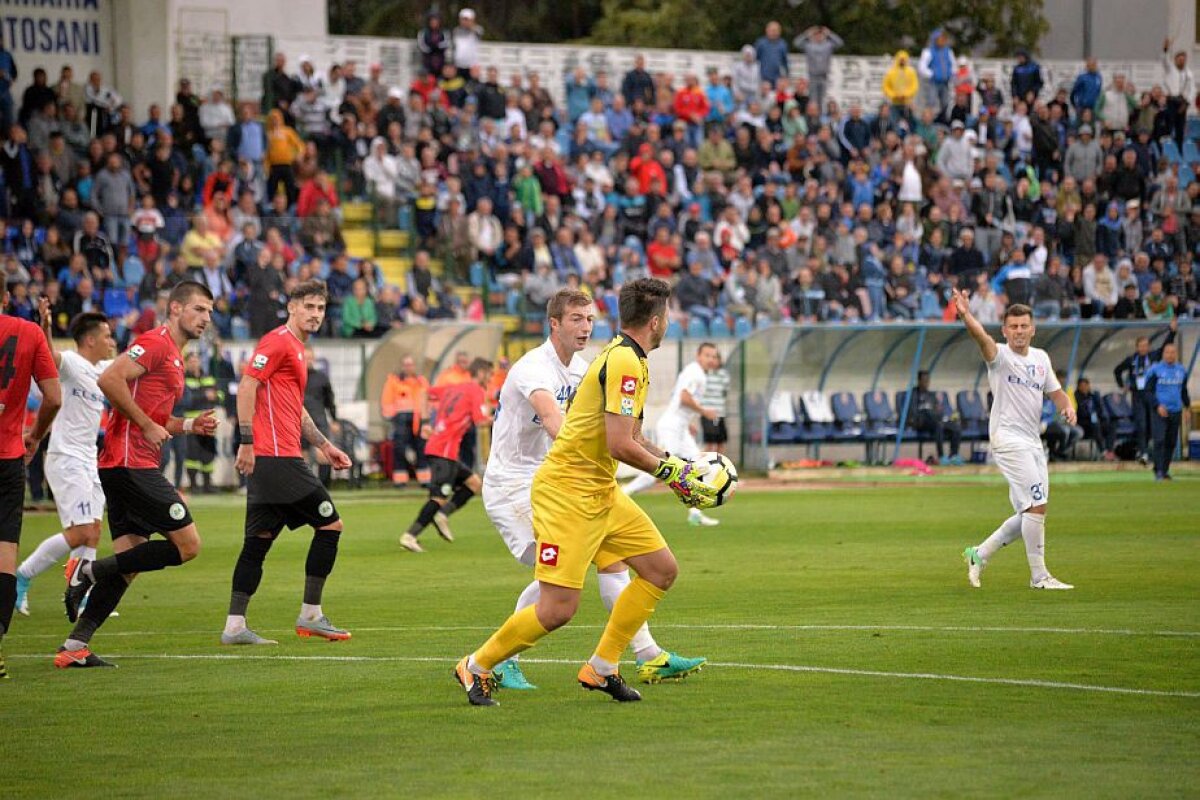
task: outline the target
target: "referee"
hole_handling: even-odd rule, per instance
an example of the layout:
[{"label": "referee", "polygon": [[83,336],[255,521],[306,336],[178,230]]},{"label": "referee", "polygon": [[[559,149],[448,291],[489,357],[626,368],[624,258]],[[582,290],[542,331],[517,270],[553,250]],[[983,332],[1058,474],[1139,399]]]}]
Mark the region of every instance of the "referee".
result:
[{"label": "referee", "polygon": [[717,367],[706,373],[705,385],[699,403],[703,409],[716,411],[717,416],[713,419],[701,416],[703,443],[710,449],[719,453],[725,453],[728,436],[725,418],[727,413],[727,400],[731,378],[723,365],[723,357],[717,352]]},{"label": "referee", "polygon": [[1187,389],[1188,372],[1178,361],[1178,347],[1174,344],[1166,344],[1162,352],[1162,361],[1152,366],[1146,376],[1146,394],[1152,398],[1155,405],[1152,423],[1154,446],[1155,481],[1170,481],[1169,468],[1178,441],[1182,417],[1190,412],[1190,400]]}]

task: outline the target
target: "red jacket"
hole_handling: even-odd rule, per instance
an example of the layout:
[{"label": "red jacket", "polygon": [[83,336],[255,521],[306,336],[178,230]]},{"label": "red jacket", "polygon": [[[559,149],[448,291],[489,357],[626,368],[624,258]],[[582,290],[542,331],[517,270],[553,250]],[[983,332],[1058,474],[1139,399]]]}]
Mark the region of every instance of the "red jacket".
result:
[{"label": "red jacket", "polygon": [[630,174],[637,179],[639,186],[639,194],[646,194],[650,192],[652,183],[656,178],[660,183],[662,192],[666,194],[668,190],[668,185],[666,173],[660,163],[650,155],[638,155],[630,161],[629,168]]},{"label": "red jacket", "polygon": [[337,208],[339,201],[335,188],[330,184],[323,188],[316,181],[310,179],[303,184],[299,192],[297,204],[297,216],[306,217],[316,211],[318,200],[323,197],[327,200],[332,208]]},{"label": "red jacket", "polygon": [[674,109],[676,116],[691,124],[700,124],[707,116],[712,108],[704,92],[698,88],[689,88],[685,87],[676,93],[674,100]]},{"label": "red jacket", "polygon": [[540,161],[535,164],[533,170],[540,183],[543,193],[555,195],[561,197],[566,197],[570,192],[570,187],[567,175],[558,161]]}]

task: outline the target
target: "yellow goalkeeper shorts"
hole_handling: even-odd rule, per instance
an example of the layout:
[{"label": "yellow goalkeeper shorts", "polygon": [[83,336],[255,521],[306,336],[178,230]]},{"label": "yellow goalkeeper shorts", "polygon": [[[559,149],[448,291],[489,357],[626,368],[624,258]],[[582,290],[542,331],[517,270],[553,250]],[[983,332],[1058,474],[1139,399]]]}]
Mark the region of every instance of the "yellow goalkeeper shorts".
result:
[{"label": "yellow goalkeeper shorts", "polygon": [[618,561],[667,548],[664,538],[645,512],[614,484],[603,492],[580,496],[559,488],[539,476],[533,482],[531,499],[534,532],[537,544],[535,574],[536,580],[571,588],[582,588],[591,562],[602,569]]}]

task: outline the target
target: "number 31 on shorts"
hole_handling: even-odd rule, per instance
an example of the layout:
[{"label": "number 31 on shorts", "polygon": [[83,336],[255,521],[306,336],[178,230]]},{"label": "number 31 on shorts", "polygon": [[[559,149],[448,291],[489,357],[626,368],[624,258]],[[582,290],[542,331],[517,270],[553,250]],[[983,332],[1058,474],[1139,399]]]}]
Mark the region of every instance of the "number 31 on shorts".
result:
[{"label": "number 31 on shorts", "polygon": [[1032,498],[1036,501],[1041,501],[1045,499],[1042,483],[1038,483],[1031,485],[1030,490]]}]

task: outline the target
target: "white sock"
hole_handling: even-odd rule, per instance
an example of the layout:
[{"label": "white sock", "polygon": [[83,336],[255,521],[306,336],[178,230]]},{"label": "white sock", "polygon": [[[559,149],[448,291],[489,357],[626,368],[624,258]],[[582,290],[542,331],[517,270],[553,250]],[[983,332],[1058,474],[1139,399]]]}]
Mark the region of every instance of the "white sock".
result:
[{"label": "white sock", "polygon": [[482,676],[488,674],[487,671],[478,665],[475,659],[475,655],[471,654],[468,659],[468,671],[475,675]]},{"label": "white sock", "polygon": [[319,618],[323,615],[321,605],[315,604],[317,605],[302,603],[300,616],[307,620],[315,620]]},{"label": "white sock", "polygon": [[540,581],[534,580],[521,592],[516,603],[515,612],[536,604],[540,596]]},{"label": "white sock", "polygon": [[80,555],[78,556],[86,560],[93,561],[97,559],[97,551],[96,547],[82,546],[76,549],[80,551]]},{"label": "white sock", "polygon": [[17,572],[22,578],[31,579],[51,568],[70,551],[70,547],[63,533],[60,532],[42,541],[37,547],[18,567]]},{"label": "white sock", "polygon": [[1025,512],[1022,516],[1021,535],[1024,540],[1028,562],[1032,580],[1036,581],[1047,576],[1048,572],[1045,565],[1044,551],[1045,515]]},{"label": "white sock", "polygon": [[652,487],[656,484],[657,479],[646,473],[639,473],[634,479],[624,485],[624,490],[627,495],[632,495],[638,492],[643,491]]},{"label": "white sock", "polygon": [[246,617],[243,615],[228,615],[224,631],[227,634],[236,634],[246,629]]},{"label": "white sock", "polygon": [[977,548],[977,553],[985,563],[1001,548],[1021,537],[1022,533],[1022,514],[1014,514],[1003,523],[982,543]]},{"label": "white sock", "polygon": [[599,675],[604,676],[615,675],[618,671],[618,665],[607,661],[595,655],[593,655],[588,662]]},{"label": "white sock", "polygon": [[[611,611],[619,595],[631,581],[628,570],[626,570],[618,573],[598,573],[598,583],[602,600],[607,609]],[[638,660],[643,661],[651,660],[659,655],[662,651],[649,631],[647,623],[643,623],[630,642],[630,646]]]}]

